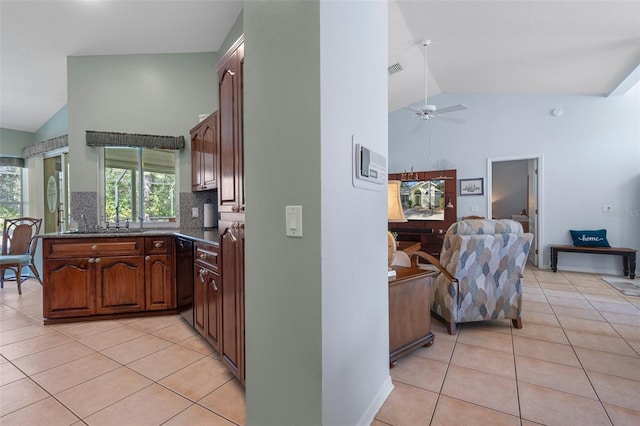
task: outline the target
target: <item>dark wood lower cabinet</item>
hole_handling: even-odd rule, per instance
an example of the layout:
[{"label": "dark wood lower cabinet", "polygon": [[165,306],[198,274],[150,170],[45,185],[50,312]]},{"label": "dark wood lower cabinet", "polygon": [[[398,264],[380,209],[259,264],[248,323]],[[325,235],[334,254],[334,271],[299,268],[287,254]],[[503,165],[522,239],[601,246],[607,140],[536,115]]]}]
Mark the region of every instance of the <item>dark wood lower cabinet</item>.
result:
[{"label": "dark wood lower cabinet", "polygon": [[194,276],[194,310],[195,316],[194,323],[194,327],[209,343],[216,351],[221,352],[220,338],[222,319],[222,309],[221,305],[222,299],[222,295],[218,261],[218,248],[210,244],[198,242],[195,245]]},{"label": "dark wood lower cabinet", "polygon": [[162,310],[171,309],[176,307],[176,288],[174,282],[172,263],[172,255],[146,255],[145,260],[146,300],[146,310]]},{"label": "dark wood lower cabinet", "polygon": [[176,308],[176,304],[171,237],[159,237],[107,236],[91,238],[45,238],[43,242],[43,313],[46,323],[69,319],[87,319],[100,316],[113,316],[137,314],[152,311],[156,312],[169,311]]},{"label": "dark wood lower cabinet", "polygon": [[71,259],[49,260],[45,262],[43,281],[45,284],[43,290],[43,309],[45,317],[54,318],[80,316],[89,316],[95,314],[95,301],[96,297],[95,278],[93,263],[89,263],[88,258],[82,259]]},{"label": "dark wood lower cabinet", "polygon": [[137,312],[145,310],[145,270],[142,256],[131,256],[121,257],[97,257],[94,262],[96,270],[96,291],[97,295],[96,302],[96,314],[112,314],[128,312]]},{"label": "dark wood lower cabinet", "polygon": [[206,280],[206,292],[207,296],[206,311],[206,319],[205,338],[212,346],[216,351],[220,352],[220,346],[219,342],[221,319],[221,304],[220,277],[217,273],[207,270]]},{"label": "dark wood lower cabinet", "polygon": [[233,222],[219,221],[219,229],[221,233],[220,244],[222,263],[222,314],[221,357],[223,361],[243,385],[245,378],[245,323],[244,300],[244,222]]},{"label": "dark wood lower cabinet", "polygon": [[193,272],[194,280],[194,327],[197,332],[203,336],[205,336],[206,323],[207,313],[206,309],[207,291],[207,287],[205,279],[203,275],[204,271],[201,265],[194,263],[194,274]]}]

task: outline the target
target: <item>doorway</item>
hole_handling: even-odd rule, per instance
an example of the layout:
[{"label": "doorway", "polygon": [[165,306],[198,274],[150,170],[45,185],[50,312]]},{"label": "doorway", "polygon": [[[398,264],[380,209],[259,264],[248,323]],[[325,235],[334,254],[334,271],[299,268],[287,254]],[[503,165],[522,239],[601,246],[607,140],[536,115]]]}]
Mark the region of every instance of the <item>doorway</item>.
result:
[{"label": "doorway", "polygon": [[544,247],[542,229],[543,213],[542,196],[543,188],[542,183],[543,155],[529,156],[488,159],[487,170],[487,187],[488,191],[487,204],[488,217],[499,219],[504,218],[512,219],[521,222],[525,231],[532,233],[534,237],[528,259],[532,265],[542,267],[542,253],[539,247]]},{"label": "doorway", "polygon": [[70,219],[69,208],[68,173],[69,175],[68,152],[51,152],[43,159],[44,191],[44,213],[43,217],[44,221],[44,232],[48,233],[63,232],[67,230],[67,225]]}]

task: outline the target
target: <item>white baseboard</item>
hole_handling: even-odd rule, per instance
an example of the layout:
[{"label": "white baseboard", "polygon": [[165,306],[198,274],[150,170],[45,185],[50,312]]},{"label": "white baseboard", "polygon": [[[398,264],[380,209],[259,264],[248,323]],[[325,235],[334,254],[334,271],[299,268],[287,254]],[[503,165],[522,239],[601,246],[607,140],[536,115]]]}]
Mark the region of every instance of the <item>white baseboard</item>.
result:
[{"label": "white baseboard", "polygon": [[575,272],[596,274],[605,275],[617,276],[622,277],[623,275],[622,267],[615,269],[592,268],[578,267],[566,266],[568,267],[560,267],[556,270],[559,272]]},{"label": "white baseboard", "polygon": [[388,376],[386,380],[381,387],[360,420],[357,424],[363,426],[369,426],[374,420],[376,415],[392,391],[394,387],[390,376]]}]

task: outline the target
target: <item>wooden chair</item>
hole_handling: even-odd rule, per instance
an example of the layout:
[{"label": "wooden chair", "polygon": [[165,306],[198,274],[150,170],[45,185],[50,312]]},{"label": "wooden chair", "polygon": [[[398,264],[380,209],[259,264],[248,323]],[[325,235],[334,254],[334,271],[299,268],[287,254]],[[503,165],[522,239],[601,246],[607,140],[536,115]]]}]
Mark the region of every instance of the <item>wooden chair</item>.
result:
[{"label": "wooden chair", "polygon": [[4,288],[5,270],[12,270],[15,274],[17,284],[18,292],[21,296],[22,270],[23,267],[28,266],[31,270],[35,277],[42,286],[42,281],[34,262],[34,258],[39,234],[42,222],[42,219],[26,217],[11,219],[4,219],[4,224],[2,238],[2,246],[0,258],[0,288]]}]

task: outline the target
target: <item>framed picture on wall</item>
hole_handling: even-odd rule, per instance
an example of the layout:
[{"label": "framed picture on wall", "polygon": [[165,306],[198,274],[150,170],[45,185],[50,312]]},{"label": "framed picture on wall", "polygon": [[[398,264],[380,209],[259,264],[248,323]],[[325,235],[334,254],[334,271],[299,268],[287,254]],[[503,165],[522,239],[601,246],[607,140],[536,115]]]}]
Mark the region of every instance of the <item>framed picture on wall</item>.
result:
[{"label": "framed picture on wall", "polygon": [[459,179],[459,192],[460,196],[473,195],[483,195],[484,191],[483,178],[474,178],[470,179]]}]

